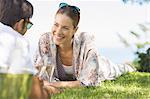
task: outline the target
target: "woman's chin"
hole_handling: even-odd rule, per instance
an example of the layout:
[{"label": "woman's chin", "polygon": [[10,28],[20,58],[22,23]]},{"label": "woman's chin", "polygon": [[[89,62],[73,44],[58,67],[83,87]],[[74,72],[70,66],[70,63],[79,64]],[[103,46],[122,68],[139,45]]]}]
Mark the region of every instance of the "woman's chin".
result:
[{"label": "woman's chin", "polygon": [[55,39],[54,43],[57,45],[60,45],[62,43],[60,41],[56,41]]},{"label": "woman's chin", "polygon": [[63,39],[59,40],[61,39],[54,39],[54,43],[57,45],[59,45],[63,43]]}]

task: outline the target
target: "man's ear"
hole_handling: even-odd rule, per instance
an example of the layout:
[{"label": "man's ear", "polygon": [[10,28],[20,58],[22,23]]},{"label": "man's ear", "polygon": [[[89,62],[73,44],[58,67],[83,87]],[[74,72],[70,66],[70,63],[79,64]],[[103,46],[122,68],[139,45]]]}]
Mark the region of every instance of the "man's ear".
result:
[{"label": "man's ear", "polygon": [[25,22],[24,21],[26,20],[22,19],[16,23],[15,24],[13,27],[14,29],[15,30],[20,33],[21,33],[22,29],[23,31],[24,24]]}]

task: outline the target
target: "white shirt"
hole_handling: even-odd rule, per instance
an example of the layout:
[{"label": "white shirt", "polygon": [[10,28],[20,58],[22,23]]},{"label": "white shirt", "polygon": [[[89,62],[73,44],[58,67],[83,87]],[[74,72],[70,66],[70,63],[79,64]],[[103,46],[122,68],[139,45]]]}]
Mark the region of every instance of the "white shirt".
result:
[{"label": "white shirt", "polygon": [[67,66],[63,64],[62,65],[64,69],[66,74],[73,74],[74,73],[73,66]]},{"label": "white shirt", "polygon": [[5,25],[0,22],[0,73],[11,73],[16,74],[29,73],[33,74],[35,70],[35,69],[32,64],[30,59],[29,52],[29,47],[28,43],[23,36],[14,30],[10,27]]}]

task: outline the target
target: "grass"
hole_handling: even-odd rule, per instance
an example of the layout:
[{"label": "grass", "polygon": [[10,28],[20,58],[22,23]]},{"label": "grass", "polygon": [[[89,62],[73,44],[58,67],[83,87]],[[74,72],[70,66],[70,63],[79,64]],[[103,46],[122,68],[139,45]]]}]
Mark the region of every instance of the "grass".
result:
[{"label": "grass", "polygon": [[32,75],[30,74],[2,74],[1,72],[0,77],[0,99],[28,99],[28,98],[30,91],[29,91],[31,88],[32,79]]},{"label": "grass", "polygon": [[65,89],[65,91],[63,93],[54,95],[51,96],[51,99],[150,99],[150,73],[132,72],[134,73],[128,73],[123,75],[115,80],[110,81],[106,81],[102,82],[101,86],[97,87],[85,87],[69,89]]}]

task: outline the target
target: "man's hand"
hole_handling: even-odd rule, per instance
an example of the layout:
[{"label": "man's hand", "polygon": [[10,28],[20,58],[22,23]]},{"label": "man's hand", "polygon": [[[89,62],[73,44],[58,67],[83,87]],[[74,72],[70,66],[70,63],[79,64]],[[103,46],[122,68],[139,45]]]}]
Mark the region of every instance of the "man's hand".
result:
[{"label": "man's hand", "polygon": [[30,96],[30,99],[48,99],[49,97],[48,93],[43,87],[43,80],[42,80],[35,76],[33,76],[32,83],[32,88]]}]

